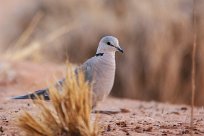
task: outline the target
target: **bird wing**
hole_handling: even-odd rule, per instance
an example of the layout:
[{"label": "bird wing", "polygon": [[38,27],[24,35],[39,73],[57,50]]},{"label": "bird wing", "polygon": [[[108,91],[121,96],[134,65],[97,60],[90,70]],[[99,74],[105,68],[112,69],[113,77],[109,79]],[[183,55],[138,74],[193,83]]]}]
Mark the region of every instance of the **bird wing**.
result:
[{"label": "bird wing", "polygon": [[[79,70],[82,70],[84,72],[85,76],[85,80],[89,82],[92,82],[93,78],[93,65],[94,59],[93,57],[89,59],[81,65],[75,69],[76,77],[78,74]],[[49,96],[49,89],[47,88],[44,89],[36,91],[33,93],[32,93],[25,95],[13,97],[12,99],[35,99],[40,96],[44,98],[45,100],[49,100],[50,99]],[[58,90],[62,90],[62,87],[64,83],[65,79],[66,78],[64,78],[60,80],[54,85],[56,86]]]},{"label": "bird wing", "polygon": [[95,58],[93,57],[89,59],[80,66],[75,70],[75,71],[77,75],[79,71],[80,71],[84,72],[85,78],[86,81],[91,82],[93,81],[94,73],[94,67],[93,69]]}]

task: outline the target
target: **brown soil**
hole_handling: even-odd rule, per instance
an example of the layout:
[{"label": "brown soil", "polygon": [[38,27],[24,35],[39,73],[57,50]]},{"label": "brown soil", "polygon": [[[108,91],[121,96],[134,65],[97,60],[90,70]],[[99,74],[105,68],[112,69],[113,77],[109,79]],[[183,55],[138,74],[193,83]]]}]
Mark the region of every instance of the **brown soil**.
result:
[{"label": "brown soil", "polygon": [[[189,126],[190,118],[190,107],[185,105],[173,105],[165,103],[149,102],[144,102],[132,100],[124,99],[112,98],[108,98],[98,106],[95,110],[100,111],[99,116],[99,125],[102,126],[102,135],[107,136],[140,135],[189,135],[191,130]],[[60,66],[55,64],[46,63],[42,64],[37,64],[29,62],[20,62],[16,63],[10,62],[3,62],[2,60],[0,70],[1,77],[4,76],[4,79],[0,78],[0,98],[1,96],[0,105],[0,135],[11,136],[17,136],[22,135],[21,131],[16,125],[16,120],[22,113],[25,110],[37,115],[37,110],[30,100],[14,100],[8,99],[12,96],[18,95],[30,92],[39,88],[47,87],[48,83],[52,82],[62,76],[64,66]],[[193,131],[194,135],[204,135],[204,112],[203,108],[195,108],[194,125]],[[52,78],[54,74],[56,77]],[[95,114],[93,112],[93,117]]]}]

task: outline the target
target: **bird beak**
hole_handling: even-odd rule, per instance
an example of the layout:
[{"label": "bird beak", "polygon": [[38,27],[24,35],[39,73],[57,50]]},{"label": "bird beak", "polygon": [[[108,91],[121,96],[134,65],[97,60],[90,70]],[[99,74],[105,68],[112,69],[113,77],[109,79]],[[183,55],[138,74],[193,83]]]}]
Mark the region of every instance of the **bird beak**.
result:
[{"label": "bird beak", "polygon": [[117,50],[122,53],[124,53],[123,49],[119,47],[117,47]]}]

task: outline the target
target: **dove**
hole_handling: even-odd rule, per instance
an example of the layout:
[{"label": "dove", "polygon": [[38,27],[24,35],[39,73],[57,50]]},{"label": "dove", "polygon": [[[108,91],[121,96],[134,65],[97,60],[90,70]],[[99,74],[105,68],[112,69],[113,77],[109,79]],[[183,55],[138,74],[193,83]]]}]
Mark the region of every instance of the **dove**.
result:
[{"label": "dove", "polygon": [[[93,105],[95,105],[100,101],[104,100],[110,93],[114,84],[116,67],[115,52],[119,52],[123,53],[124,52],[122,48],[120,47],[119,42],[117,38],[113,36],[105,36],[103,37],[102,37],[98,45],[98,47],[95,56],[92,57],[87,60],[82,64],[78,66],[75,70],[76,76],[78,70],[82,70],[83,71],[85,76],[85,80],[89,82],[93,82],[92,84],[93,94],[94,96],[93,101]],[[13,99],[35,99],[37,94],[37,96],[42,96],[45,100],[49,100],[49,89],[47,88],[45,89],[39,90],[29,94],[20,96],[13,97]],[[61,79],[63,80],[58,81],[57,86],[63,86],[63,83],[65,79]]]}]

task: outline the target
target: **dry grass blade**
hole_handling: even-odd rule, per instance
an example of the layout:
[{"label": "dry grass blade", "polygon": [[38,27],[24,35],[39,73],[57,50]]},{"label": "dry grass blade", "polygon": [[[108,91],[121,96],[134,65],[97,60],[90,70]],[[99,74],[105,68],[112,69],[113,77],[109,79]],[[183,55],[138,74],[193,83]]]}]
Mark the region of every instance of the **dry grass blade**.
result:
[{"label": "dry grass blade", "polygon": [[195,63],[196,59],[195,61],[196,54],[197,38],[197,33],[196,29],[197,31],[196,20],[196,0],[193,0],[193,42],[192,57],[192,69],[191,73],[192,77],[191,81],[192,89],[191,108],[191,120],[190,124],[191,128],[191,136],[193,136],[193,127],[195,126],[193,126],[194,110],[195,93],[196,86],[195,83],[196,65]]},{"label": "dry grass blade", "polygon": [[98,130],[95,123],[91,122],[90,118],[92,106],[91,97],[91,88],[89,84],[85,80],[83,73],[81,72],[78,73],[78,76],[76,76],[72,67],[69,63],[67,73],[66,80],[61,92],[56,89],[55,87],[51,87],[50,90],[51,105],[49,105],[44,101],[38,99],[34,101],[37,106],[40,110],[40,115],[38,118],[33,116],[29,113],[25,112],[25,114],[20,117],[19,121],[19,125],[24,131],[26,135],[30,135],[30,134],[38,136],[40,135],[51,136],[94,136],[98,135]]}]

